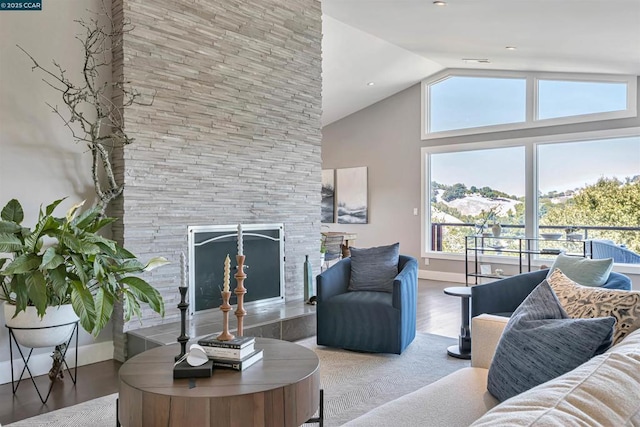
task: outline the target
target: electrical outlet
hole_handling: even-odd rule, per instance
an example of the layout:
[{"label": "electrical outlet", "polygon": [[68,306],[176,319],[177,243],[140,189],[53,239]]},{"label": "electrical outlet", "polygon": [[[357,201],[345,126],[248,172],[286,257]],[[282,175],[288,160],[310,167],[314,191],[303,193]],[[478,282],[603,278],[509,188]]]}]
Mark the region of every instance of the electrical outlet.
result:
[{"label": "electrical outlet", "polygon": [[416,216],[418,215],[418,208],[414,208],[413,211],[413,215]]}]

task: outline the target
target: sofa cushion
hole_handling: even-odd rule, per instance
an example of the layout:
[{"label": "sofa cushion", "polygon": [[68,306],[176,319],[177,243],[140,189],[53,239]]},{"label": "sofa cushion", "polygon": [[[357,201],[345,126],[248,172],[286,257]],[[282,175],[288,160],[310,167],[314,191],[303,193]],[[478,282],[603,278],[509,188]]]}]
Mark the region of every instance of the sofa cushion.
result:
[{"label": "sofa cushion", "polygon": [[392,245],[369,248],[350,248],[351,258],[351,276],[348,291],[375,291],[392,292],[394,279],[398,274],[399,250],[399,242]]},{"label": "sofa cushion", "polygon": [[516,426],[640,426],[640,399],[637,394],[640,389],[640,346],[633,351],[626,353],[610,352],[597,356],[575,369],[555,379],[540,385],[497,406],[471,425],[474,427]]},{"label": "sofa cushion", "polygon": [[561,271],[554,271],[548,279],[550,285],[567,314],[573,318],[591,318],[611,316],[616,318],[616,323],[613,340],[614,345],[619,342],[632,331],[640,328],[640,292],[587,287],[580,285],[569,278]]},{"label": "sofa cushion", "polygon": [[394,426],[403,427],[450,426],[467,426],[480,417],[488,410],[498,404],[497,400],[486,391],[487,369],[467,367],[459,370],[435,382],[404,396],[386,403],[379,407],[343,425],[343,427],[383,427]]},{"label": "sofa cushion", "polygon": [[601,259],[592,259],[573,256],[568,256],[561,254],[558,255],[549,271],[547,277],[551,276],[555,269],[561,270],[565,275],[581,285],[597,287],[604,285],[608,278],[613,267],[613,258]]},{"label": "sofa cushion", "polygon": [[611,342],[615,320],[611,317],[594,319],[570,319],[564,311],[548,283],[544,281],[536,287],[515,311],[506,326],[498,345],[489,370],[488,391],[499,400],[503,401],[571,370],[608,348]]}]

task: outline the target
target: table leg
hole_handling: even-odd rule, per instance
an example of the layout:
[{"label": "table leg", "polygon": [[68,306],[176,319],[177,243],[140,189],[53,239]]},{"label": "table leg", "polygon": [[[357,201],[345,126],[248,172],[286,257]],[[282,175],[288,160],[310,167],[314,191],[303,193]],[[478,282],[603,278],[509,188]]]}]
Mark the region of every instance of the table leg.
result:
[{"label": "table leg", "polygon": [[448,347],[447,351],[450,356],[462,359],[471,359],[471,342],[470,319],[470,306],[469,302],[470,298],[464,295],[461,299],[461,326],[458,345]]}]

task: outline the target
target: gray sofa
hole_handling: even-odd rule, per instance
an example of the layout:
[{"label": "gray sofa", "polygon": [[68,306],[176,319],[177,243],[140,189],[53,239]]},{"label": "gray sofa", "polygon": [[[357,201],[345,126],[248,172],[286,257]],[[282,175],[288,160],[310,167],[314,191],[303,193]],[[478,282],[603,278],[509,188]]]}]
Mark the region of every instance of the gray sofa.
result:
[{"label": "gray sofa", "polygon": [[496,347],[508,318],[483,314],[472,319],[472,357],[471,367],[459,370],[414,392],[387,403],[344,425],[350,427],[400,426],[405,427],[507,426],[615,426],[640,426],[640,335],[640,330],[635,331],[605,353],[595,357],[570,372],[505,401],[500,404],[487,390],[487,375]]}]

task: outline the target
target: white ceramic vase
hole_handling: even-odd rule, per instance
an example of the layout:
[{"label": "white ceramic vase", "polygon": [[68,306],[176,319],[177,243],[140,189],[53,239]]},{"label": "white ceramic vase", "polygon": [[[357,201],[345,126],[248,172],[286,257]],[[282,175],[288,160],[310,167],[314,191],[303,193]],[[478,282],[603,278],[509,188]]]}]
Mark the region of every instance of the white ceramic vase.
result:
[{"label": "white ceramic vase", "polygon": [[[18,343],[23,346],[32,348],[49,347],[55,346],[66,342],[70,337],[73,331],[74,323],[79,320],[71,304],[51,307],[47,308],[44,317],[40,318],[35,307],[28,306],[25,311],[18,314],[15,318],[13,317],[16,309],[15,305],[4,302],[4,313],[6,325],[13,328],[13,333]],[[17,328],[43,328],[41,329],[15,329]]]},{"label": "white ceramic vase", "polygon": [[493,224],[491,228],[492,232],[494,237],[499,237],[501,233],[502,229],[502,228],[500,224]]}]

